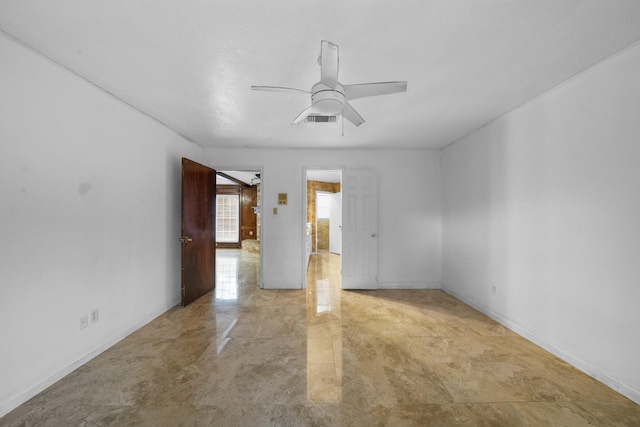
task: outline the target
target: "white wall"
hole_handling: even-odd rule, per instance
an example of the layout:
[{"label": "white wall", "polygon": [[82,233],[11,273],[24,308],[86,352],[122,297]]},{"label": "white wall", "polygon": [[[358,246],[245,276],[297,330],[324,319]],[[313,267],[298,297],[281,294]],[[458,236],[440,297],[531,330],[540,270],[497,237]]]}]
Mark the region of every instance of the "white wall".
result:
[{"label": "white wall", "polygon": [[489,314],[636,401],[640,402],[640,145],[640,46],[636,45],[596,66],[444,150],[443,155],[443,289]]},{"label": "white wall", "polygon": [[[319,169],[323,167],[376,170],[378,175],[378,279],[380,288],[411,288],[440,287],[440,153],[432,151],[394,150],[264,150],[263,149],[205,149],[205,164],[215,168],[255,170],[262,167],[263,227],[261,233],[263,248],[263,281],[266,288],[301,288],[303,280],[303,233],[306,222],[302,214],[306,203],[303,193],[306,184],[303,169]],[[277,206],[277,193],[288,193],[288,206]],[[271,213],[274,207],[278,207],[278,215]]]},{"label": "white wall", "polygon": [[[179,302],[180,290],[180,157],[185,156],[200,160],[202,149],[101,91],[85,81],[4,36],[0,37],[0,246],[0,416],[7,412],[117,340]],[[79,317],[95,308],[99,309],[99,321],[79,331]]]}]

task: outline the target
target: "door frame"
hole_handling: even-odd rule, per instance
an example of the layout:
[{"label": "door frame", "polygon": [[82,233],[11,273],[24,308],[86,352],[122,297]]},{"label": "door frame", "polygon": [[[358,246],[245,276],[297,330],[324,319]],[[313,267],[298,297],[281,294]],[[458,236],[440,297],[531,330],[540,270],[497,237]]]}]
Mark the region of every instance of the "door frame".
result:
[{"label": "door frame", "polygon": [[266,231],[264,225],[264,199],[263,201],[265,179],[264,174],[264,166],[214,166],[213,168],[217,171],[235,171],[258,172],[260,173],[260,180],[261,190],[258,198],[258,202],[261,209],[261,212],[259,220],[260,237],[259,246],[260,250],[259,261],[259,286],[262,290],[264,287],[263,273],[264,257],[264,237]]},{"label": "door frame", "polygon": [[[325,171],[340,171],[341,177],[340,176],[341,193],[342,191],[342,177],[346,168],[343,166],[303,166],[302,193],[303,194],[302,201],[303,206],[302,213],[302,225],[307,225],[307,212],[308,214],[307,205],[308,196],[307,187],[307,172],[315,170]],[[306,246],[306,235],[303,227],[301,230],[302,234],[301,247],[301,257],[302,275],[301,288],[306,290],[307,276],[307,255],[304,249]]]}]

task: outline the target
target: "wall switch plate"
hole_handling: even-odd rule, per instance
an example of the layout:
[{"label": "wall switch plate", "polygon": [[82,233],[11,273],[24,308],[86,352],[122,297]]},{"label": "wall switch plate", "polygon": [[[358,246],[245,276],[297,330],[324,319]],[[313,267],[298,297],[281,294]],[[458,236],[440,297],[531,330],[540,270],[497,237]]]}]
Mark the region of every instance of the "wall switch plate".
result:
[{"label": "wall switch plate", "polygon": [[278,209],[279,208],[275,207],[273,209],[273,214],[276,215],[278,214]]},{"label": "wall switch plate", "polygon": [[90,312],[90,322],[93,323],[97,322],[99,320],[98,313],[98,309],[95,309]]},{"label": "wall switch plate", "polygon": [[79,325],[80,329],[84,329],[84,328],[88,327],[88,317],[86,314],[80,317],[80,323]]},{"label": "wall switch plate", "polygon": [[287,205],[288,201],[288,193],[279,193],[278,196],[278,204],[281,205]]}]

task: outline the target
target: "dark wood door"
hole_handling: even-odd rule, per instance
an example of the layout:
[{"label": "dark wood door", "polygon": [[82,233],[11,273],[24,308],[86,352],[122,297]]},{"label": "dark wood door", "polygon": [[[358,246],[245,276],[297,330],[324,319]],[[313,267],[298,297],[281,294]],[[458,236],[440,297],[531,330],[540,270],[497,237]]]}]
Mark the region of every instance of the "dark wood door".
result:
[{"label": "dark wood door", "polygon": [[213,289],[215,285],[215,205],[216,171],[212,169],[182,157],[182,235],[180,240],[182,244],[182,272],[181,276],[182,296],[182,307],[187,305]]}]

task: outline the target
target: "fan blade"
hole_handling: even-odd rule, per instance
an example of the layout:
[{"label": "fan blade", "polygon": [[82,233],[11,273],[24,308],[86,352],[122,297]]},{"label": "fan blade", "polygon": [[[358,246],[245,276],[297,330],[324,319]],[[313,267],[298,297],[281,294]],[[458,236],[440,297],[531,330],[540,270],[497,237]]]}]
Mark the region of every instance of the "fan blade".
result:
[{"label": "fan blade", "polygon": [[321,46],[321,56],[320,60],[321,64],[321,82],[335,90],[337,89],[338,77],[338,45],[332,43],[327,41],[322,41]]},{"label": "fan blade", "polygon": [[294,88],[283,87],[267,86],[251,86],[251,90],[264,91],[286,92],[299,92],[309,94],[311,93],[308,91],[303,90]]},{"label": "fan blade", "polygon": [[309,114],[313,113],[313,105],[312,105],[306,109],[296,117],[296,119],[290,124],[292,125],[296,125],[301,123]]},{"label": "fan blade", "polygon": [[344,85],[345,95],[346,100],[350,100],[365,97],[383,95],[401,92],[406,92],[407,88],[407,81],[395,81],[393,82],[383,82],[360,84]]},{"label": "fan blade", "polygon": [[343,107],[343,117],[352,122],[356,127],[359,126],[365,122],[364,120],[351,105],[347,102],[346,101]]}]

